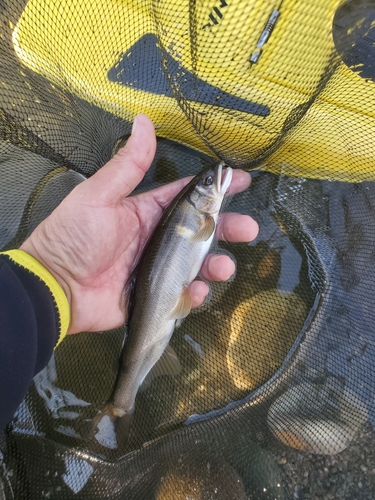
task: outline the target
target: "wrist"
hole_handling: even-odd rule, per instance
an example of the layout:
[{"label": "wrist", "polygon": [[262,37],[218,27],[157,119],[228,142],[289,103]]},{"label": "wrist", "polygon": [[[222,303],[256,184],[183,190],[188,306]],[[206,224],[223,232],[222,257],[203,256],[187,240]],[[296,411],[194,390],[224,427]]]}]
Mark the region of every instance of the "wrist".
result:
[{"label": "wrist", "polygon": [[38,251],[31,238],[28,238],[20,247],[19,249],[27,253],[39,262],[42,266],[46,268],[49,272],[55,279],[60,286],[66,297],[67,298],[70,310],[71,310],[72,298],[72,293],[67,281],[62,277],[61,273],[57,271],[57,266],[53,266],[53,264],[43,257],[42,253]]}]

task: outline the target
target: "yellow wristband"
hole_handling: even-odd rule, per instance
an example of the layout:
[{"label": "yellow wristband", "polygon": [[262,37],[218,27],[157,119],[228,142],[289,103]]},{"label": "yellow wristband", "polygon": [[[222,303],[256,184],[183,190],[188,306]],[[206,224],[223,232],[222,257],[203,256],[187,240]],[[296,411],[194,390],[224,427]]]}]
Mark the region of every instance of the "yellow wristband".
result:
[{"label": "yellow wristband", "polygon": [[46,284],[52,295],[58,311],[59,312],[60,328],[59,337],[56,346],[61,342],[66,335],[69,326],[70,318],[70,310],[68,301],[66,295],[57,281],[51,273],[38,261],[30,255],[22,250],[12,250],[1,252],[1,254],[8,255],[11,259],[13,261],[19,265],[27,269],[42,280]]}]

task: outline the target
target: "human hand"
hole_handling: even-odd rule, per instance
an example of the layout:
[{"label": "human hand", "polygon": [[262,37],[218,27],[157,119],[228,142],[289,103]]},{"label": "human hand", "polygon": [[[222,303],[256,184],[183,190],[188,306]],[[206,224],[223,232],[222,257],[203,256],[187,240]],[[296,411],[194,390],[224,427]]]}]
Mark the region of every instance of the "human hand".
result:
[{"label": "human hand", "polygon": [[[186,178],[138,195],[127,197],[141,181],[152,162],[156,149],[156,139],[152,122],[145,115],[138,115],[135,120],[131,136],[124,147],[104,166],[90,178],[78,185],[63,201],[34,231],[20,248],[33,256],[51,272],[64,290],[70,304],[71,318],[68,334],[84,331],[96,331],[112,329],[122,325],[126,322],[127,300],[124,288],[130,277],[154,228],[166,207],[190,179]],[[225,213],[221,215],[216,236],[230,242],[251,241],[258,235],[258,224],[247,215]],[[202,267],[201,275],[204,279],[218,281],[229,279],[235,269],[233,261],[227,256],[209,254]],[[197,307],[203,303],[209,289],[204,281],[194,281],[190,286],[193,307]],[[248,188],[251,179],[249,174],[240,170],[235,170],[230,188],[230,195]]]}]

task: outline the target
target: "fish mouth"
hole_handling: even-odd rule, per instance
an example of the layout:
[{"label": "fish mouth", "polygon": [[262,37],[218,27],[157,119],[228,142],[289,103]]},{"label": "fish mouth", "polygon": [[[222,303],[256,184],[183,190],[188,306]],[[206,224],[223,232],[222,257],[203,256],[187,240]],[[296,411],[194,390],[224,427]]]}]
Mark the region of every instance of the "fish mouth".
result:
[{"label": "fish mouth", "polygon": [[233,171],[230,167],[227,167],[223,172],[223,168],[225,164],[224,162],[220,162],[217,167],[216,186],[218,194],[219,193],[223,195],[225,194],[229,187],[231,183]]}]

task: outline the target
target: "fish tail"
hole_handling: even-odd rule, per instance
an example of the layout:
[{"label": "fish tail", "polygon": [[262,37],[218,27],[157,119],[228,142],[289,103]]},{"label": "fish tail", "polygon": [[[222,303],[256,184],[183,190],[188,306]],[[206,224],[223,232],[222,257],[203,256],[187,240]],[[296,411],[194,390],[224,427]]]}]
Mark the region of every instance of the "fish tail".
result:
[{"label": "fish tail", "polygon": [[112,450],[120,450],[124,449],[128,441],[133,417],[134,410],[129,411],[125,411],[118,408],[111,403],[107,403],[97,415],[93,419],[91,430],[91,437],[102,447]]}]

